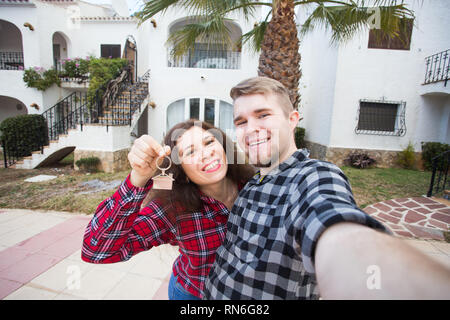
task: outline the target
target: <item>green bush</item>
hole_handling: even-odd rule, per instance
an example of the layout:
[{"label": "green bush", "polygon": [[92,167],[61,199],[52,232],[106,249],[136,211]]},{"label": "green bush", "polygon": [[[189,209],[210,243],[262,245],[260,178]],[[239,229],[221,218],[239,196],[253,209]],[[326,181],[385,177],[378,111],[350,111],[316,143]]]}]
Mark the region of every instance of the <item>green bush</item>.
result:
[{"label": "green bush", "polygon": [[414,147],[411,142],[410,142],[406,148],[405,149],[398,153],[397,164],[403,168],[408,169],[415,169],[416,158],[415,153]]},{"label": "green bush", "polygon": [[40,149],[40,147],[48,144],[48,132],[46,120],[42,115],[22,115],[5,119],[0,125],[1,136],[0,139],[5,142],[9,154],[19,157],[30,156],[32,151],[36,151]]},{"label": "green bush", "polygon": [[85,171],[92,172],[97,172],[98,170],[97,168],[100,163],[100,159],[97,157],[89,157],[85,158],[82,158],[78,160],[75,162],[78,167],[84,169]]},{"label": "green bush", "polygon": [[24,71],[23,80],[26,83],[27,87],[36,88],[37,90],[44,91],[46,90],[54,84],[60,86],[61,81],[59,77],[58,71],[52,68],[48,70],[38,67],[29,68]]},{"label": "green bush", "polygon": [[91,59],[89,66],[89,80],[90,82],[88,90],[88,97],[89,101],[93,101],[95,97],[96,92],[100,89],[100,90],[97,94],[103,95],[103,91],[101,88],[105,86],[111,80],[117,77],[122,69],[127,65],[128,61],[125,59],[116,58],[112,59],[101,58],[97,59]]},{"label": "green bush", "polygon": [[295,140],[296,146],[298,149],[305,148],[306,146],[304,139],[305,135],[305,128],[300,127],[296,127],[295,130],[294,135],[295,133]]},{"label": "green bush", "polygon": [[93,57],[86,57],[86,59],[82,59],[77,57],[78,58],[73,59],[69,58],[63,60],[62,63],[64,70],[60,76],[76,78],[81,77],[85,75],[89,72],[89,66],[90,62]]},{"label": "green bush", "polygon": [[[450,150],[450,145],[442,143],[436,142],[422,142],[422,157],[425,169],[428,170],[432,170],[433,162],[432,164],[432,159],[437,156],[449,150]],[[444,160],[446,159],[440,159],[442,160],[438,162],[438,167],[443,167],[444,165]]]}]

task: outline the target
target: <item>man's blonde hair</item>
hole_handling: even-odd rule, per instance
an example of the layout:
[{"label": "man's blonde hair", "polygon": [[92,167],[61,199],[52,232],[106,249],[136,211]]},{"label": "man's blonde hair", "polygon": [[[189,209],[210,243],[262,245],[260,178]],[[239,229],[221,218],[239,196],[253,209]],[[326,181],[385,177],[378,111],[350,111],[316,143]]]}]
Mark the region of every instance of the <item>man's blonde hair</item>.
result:
[{"label": "man's blonde hair", "polygon": [[283,111],[287,117],[294,109],[289,97],[289,92],[283,84],[276,80],[266,77],[259,76],[244,80],[232,88],[230,92],[230,95],[234,102],[238,98],[245,95],[256,94],[273,94],[278,97],[278,101],[280,102],[280,106]]}]

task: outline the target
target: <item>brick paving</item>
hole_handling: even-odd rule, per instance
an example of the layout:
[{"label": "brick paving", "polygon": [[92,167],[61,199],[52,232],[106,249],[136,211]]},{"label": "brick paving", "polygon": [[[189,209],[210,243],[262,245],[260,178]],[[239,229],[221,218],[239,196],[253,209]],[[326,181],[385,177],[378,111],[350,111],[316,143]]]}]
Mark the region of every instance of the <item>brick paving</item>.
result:
[{"label": "brick paving", "polygon": [[377,203],[364,208],[364,211],[387,226],[396,236],[408,238],[416,238],[425,239],[444,240],[443,231],[450,231],[450,202],[445,200],[437,200],[433,198],[421,197],[414,197],[412,198],[404,198],[394,199]]},{"label": "brick paving", "polygon": [[[0,299],[12,300],[39,299],[45,300],[82,299],[96,300],[103,299],[131,299],[166,300],[169,280],[173,263],[178,254],[178,246],[162,245],[141,253],[124,262],[109,264],[90,264],[81,260],[81,247],[84,230],[92,215],[12,209],[0,209]],[[417,198],[391,200],[369,206],[365,210],[388,226],[398,236],[405,237],[404,241],[418,248],[430,258],[439,261],[450,268],[450,244],[432,239],[442,240],[442,230],[449,227],[450,207],[433,200]]]}]

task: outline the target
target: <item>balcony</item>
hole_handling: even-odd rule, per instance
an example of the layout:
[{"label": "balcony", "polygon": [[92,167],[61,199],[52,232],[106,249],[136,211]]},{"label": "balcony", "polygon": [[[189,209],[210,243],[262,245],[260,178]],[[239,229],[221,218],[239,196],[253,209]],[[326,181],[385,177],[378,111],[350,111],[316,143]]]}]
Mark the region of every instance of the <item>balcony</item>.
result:
[{"label": "balcony", "polygon": [[178,68],[197,68],[220,69],[240,69],[241,59],[241,52],[230,51],[216,50],[194,50],[178,59],[176,59],[170,55],[169,56],[168,66]]},{"label": "balcony", "polygon": [[[75,59],[64,59],[56,60],[55,58],[54,65],[55,69],[60,73],[59,77],[61,81],[61,87],[67,89],[79,90],[88,89],[89,85],[89,73],[79,72],[75,71],[73,67],[73,62],[70,74],[64,65],[68,64],[68,61],[74,61],[72,62],[78,61]],[[84,64],[85,59],[78,60],[80,64],[83,62]],[[77,62],[76,66],[77,70],[79,68],[79,64]]]},{"label": "balcony", "polygon": [[0,52],[0,70],[22,70],[24,69],[24,65],[23,52]]},{"label": "balcony", "polygon": [[432,94],[439,95],[446,95],[450,94],[450,84],[448,87],[448,83],[450,71],[450,49],[438,53],[425,58],[425,78],[424,82],[421,87],[420,91],[421,95],[428,95]]}]

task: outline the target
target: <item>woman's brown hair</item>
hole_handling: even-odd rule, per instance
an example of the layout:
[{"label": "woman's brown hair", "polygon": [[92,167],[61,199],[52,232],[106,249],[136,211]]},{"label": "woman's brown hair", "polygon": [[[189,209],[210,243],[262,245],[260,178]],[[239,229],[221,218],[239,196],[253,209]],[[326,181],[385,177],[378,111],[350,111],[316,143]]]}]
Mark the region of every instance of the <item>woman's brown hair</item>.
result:
[{"label": "woman's brown hair", "polygon": [[[166,174],[172,173],[174,178],[172,190],[160,190],[152,189],[142,203],[143,208],[151,201],[156,199],[162,204],[166,211],[170,220],[174,223],[176,214],[180,213],[181,207],[184,213],[191,212],[201,211],[202,207],[202,202],[197,185],[190,181],[184,171],[179,161],[172,161],[172,165],[166,172]],[[247,163],[246,159],[242,160],[238,158],[238,153],[235,143],[221,130],[208,123],[194,119],[191,119],[174,125],[166,135],[163,140],[164,145],[170,146],[172,152],[171,155],[173,160],[178,160],[176,144],[178,139],[185,132],[191,128],[197,126],[213,134],[217,140],[221,143],[225,151],[228,165],[226,176],[232,180],[235,184],[245,184],[255,173],[255,168]],[[159,165],[162,169],[168,167],[169,159],[166,159]],[[158,171],[155,176],[162,173]]]}]

